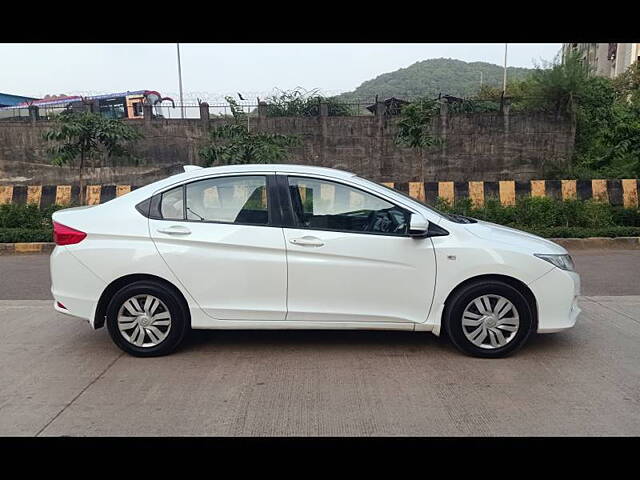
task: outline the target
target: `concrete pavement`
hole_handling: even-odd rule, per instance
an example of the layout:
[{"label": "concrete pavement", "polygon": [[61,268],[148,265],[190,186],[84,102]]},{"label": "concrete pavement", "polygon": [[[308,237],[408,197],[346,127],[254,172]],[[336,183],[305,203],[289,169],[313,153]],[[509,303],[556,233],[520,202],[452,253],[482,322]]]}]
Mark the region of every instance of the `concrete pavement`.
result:
[{"label": "concrete pavement", "polygon": [[461,354],[446,341],[427,333],[344,331],[194,331],[180,350],[168,357],[145,359],[128,357],[113,345],[106,330],[93,331],[84,321],[53,312],[49,289],[48,255],[0,256],[0,435],[52,436],[119,435],[349,436],[480,435],[640,435],[640,254],[636,251],[580,251],[572,252],[583,281],[584,295],[580,302],[584,311],[574,329],[560,334],[536,336],[513,357],[497,360],[474,359]]},{"label": "concrete pavement", "polygon": [[0,301],[0,435],[56,436],[115,435],[353,436],[476,435],[640,435],[640,296],[612,297],[582,297],[583,313],[576,328],[560,334],[536,336],[513,357],[497,360],[476,359],[461,355],[448,342],[426,333],[385,332],[273,331],[222,331],[194,332],[182,349],[168,357],[141,359],[122,354],[111,342],[105,329],[94,332],[83,321],[53,312],[49,301]]}]

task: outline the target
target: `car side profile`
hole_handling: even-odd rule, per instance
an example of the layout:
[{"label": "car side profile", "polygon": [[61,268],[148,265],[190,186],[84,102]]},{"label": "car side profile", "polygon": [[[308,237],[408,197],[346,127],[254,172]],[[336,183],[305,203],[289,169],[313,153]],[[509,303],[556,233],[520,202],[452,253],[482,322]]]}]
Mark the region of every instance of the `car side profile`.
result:
[{"label": "car side profile", "polygon": [[157,181],[100,205],[63,209],[53,213],[55,247],[50,260],[54,309],[87,320],[95,330],[106,325],[114,344],[134,356],[166,355],[179,346],[188,329],[368,329],[446,332],[454,345],[465,353],[481,357],[503,357],[523,345],[532,333],[550,333],[572,328],[580,311],[577,301],[581,281],[566,250],[555,243],[521,231],[457,215],[444,214],[396,190],[340,170],[296,165],[238,165],[206,168],[185,165],[185,172]]}]

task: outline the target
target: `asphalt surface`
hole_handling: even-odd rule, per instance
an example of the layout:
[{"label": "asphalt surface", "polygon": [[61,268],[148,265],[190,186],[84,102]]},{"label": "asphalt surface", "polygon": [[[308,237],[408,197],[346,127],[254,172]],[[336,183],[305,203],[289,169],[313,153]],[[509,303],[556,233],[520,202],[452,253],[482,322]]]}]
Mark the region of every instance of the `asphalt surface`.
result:
[{"label": "asphalt surface", "polygon": [[513,357],[495,360],[476,359],[460,354],[448,341],[426,333],[345,331],[198,331],[191,334],[182,348],[168,357],[143,359],[127,356],[114,346],[105,329],[93,331],[84,321],[53,312],[48,289],[47,255],[0,257],[0,295],[15,300],[0,300],[0,435],[53,436],[116,435],[348,436],[587,435],[640,435],[640,251],[573,252],[583,281],[582,313],[575,328],[559,334],[537,335]]}]

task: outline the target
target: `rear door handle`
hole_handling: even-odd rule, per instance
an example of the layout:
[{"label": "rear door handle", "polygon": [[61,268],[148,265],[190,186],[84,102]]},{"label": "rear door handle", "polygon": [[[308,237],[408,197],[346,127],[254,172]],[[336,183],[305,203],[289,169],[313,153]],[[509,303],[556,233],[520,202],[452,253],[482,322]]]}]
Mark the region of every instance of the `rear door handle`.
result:
[{"label": "rear door handle", "polygon": [[165,228],[161,228],[157,229],[157,232],[172,235],[188,235],[192,232],[187,227],[176,225]]},{"label": "rear door handle", "polygon": [[309,236],[299,238],[291,239],[290,243],[301,246],[319,247],[325,244],[319,239],[315,237]]}]

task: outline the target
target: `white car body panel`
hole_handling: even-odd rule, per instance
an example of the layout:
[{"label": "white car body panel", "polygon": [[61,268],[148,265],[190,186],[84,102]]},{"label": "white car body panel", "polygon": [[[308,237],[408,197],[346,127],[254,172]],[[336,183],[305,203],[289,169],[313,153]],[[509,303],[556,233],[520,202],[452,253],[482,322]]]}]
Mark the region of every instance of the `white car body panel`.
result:
[{"label": "white car body panel", "polygon": [[[454,288],[466,280],[483,275],[503,275],[518,280],[530,288],[536,299],[538,314],[538,333],[549,333],[572,327],[579,312],[576,300],[580,290],[579,275],[564,271],[536,257],[533,253],[564,254],[566,250],[550,241],[512,229],[484,222],[462,224],[450,221],[432,210],[400,194],[350,173],[324,168],[293,165],[249,165],[193,169],[140,188],[106,203],[87,208],[67,209],[54,213],[53,220],[88,234],[80,244],[56,247],[51,255],[52,295],[67,308],[54,307],[59,311],[86,319],[95,327],[95,314],[98,300],[108,285],[124,276],[137,274],[150,275],[166,280],[181,292],[188,304],[193,328],[248,329],[252,328],[297,329],[301,328],[426,330],[439,334],[445,301]],[[421,239],[304,229],[175,221],[191,230],[189,238],[176,238],[156,232],[159,225],[170,226],[172,221],[147,219],[135,209],[135,205],[162,190],[190,181],[219,175],[255,173],[308,175],[353,185],[403,207],[446,229],[450,235]],[[288,241],[305,236],[317,237],[325,244],[320,247],[303,247]]]},{"label": "white car body panel", "polygon": [[[258,226],[191,222],[177,222],[149,219],[149,228],[156,247],[171,270],[208,316],[220,320],[284,320],[286,315],[287,281],[287,263],[282,228]],[[191,235],[177,236],[159,231],[178,224],[190,229]]]},{"label": "white car body panel", "polygon": [[[287,309],[287,320],[306,321],[367,321],[411,323],[422,323],[426,320],[435,284],[435,259],[430,239],[416,239],[405,237],[296,229],[285,228],[289,283]],[[320,240],[324,244],[320,247],[297,245],[290,242],[300,238],[311,238]]]}]

